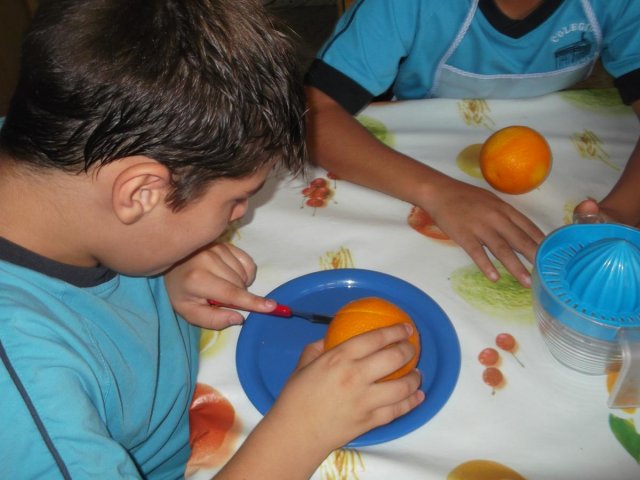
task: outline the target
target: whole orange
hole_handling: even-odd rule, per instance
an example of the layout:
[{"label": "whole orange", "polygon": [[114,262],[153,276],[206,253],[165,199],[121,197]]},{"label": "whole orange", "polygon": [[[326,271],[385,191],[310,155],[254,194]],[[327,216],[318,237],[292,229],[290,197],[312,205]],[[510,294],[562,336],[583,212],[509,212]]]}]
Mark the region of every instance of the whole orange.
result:
[{"label": "whole orange", "polygon": [[384,381],[402,377],[412,371],[417,365],[420,353],[420,343],[418,329],[409,315],[403,310],[391,302],[377,297],[366,297],[349,302],[338,311],[329,325],[324,340],[324,349],[328,350],[355,336],[375,329],[389,326],[399,323],[409,323],[413,328],[413,332],[408,341],[414,346],[415,354],[409,362],[397,370],[379,380]]},{"label": "whole orange", "polygon": [[521,194],[531,191],[543,183],[551,169],[552,157],[551,151],[546,140],[540,133],[526,126],[510,126],[494,132],[484,143],[480,151],[480,169],[485,180],[494,188],[499,191],[510,194]]}]

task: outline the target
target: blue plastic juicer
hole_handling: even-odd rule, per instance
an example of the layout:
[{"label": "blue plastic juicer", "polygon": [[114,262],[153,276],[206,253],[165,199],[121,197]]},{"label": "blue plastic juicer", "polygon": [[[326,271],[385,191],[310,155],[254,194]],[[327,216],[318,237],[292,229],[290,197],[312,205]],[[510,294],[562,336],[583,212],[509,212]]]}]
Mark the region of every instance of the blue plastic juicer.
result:
[{"label": "blue plastic juicer", "polygon": [[533,277],[533,299],[537,322],[542,336],[550,351],[559,362],[581,373],[597,375],[619,372],[607,402],[610,408],[640,407],[640,230],[630,227],[612,224],[577,224],[563,227],[551,233],[538,248]]}]

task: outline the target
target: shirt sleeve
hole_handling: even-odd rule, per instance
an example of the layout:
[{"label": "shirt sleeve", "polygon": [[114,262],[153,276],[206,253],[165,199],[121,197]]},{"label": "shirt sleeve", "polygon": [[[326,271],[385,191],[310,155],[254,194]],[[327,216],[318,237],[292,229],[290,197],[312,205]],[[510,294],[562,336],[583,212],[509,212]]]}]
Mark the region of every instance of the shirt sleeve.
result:
[{"label": "shirt sleeve", "polygon": [[[636,0],[627,0],[613,3],[607,5],[607,15],[603,27],[603,49],[601,54],[604,67],[611,74],[624,102],[628,104],[640,99],[640,3]],[[616,3],[617,9],[609,8]]]},{"label": "shirt sleeve", "polygon": [[316,87],[331,97],[353,114],[366,105],[371,99],[388,91],[396,78],[399,66],[405,57],[409,54],[418,25],[420,2],[416,0],[390,1],[384,0],[359,1],[340,18],[332,35],[319,52],[305,79],[306,84]]},{"label": "shirt sleeve", "polygon": [[625,104],[629,105],[640,99],[640,69],[638,69],[614,79],[614,84],[619,91],[622,99]]},{"label": "shirt sleeve", "polygon": [[[5,338],[5,342],[0,343],[0,390],[2,394],[2,406],[0,416],[0,463],[5,478],[60,478],[87,479],[104,478],[137,479],[141,478],[136,466],[124,448],[112,439],[99,414],[99,404],[89,385],[78,376],[77,369],[68,368],[73,359],[63,352],[64,347],[60,344],[54,357],[65,362],[54,361],[49,355],[34,355],[29,358],[12,354],[11,341]],[[47,345],[46,352],[52,352],[51,345]]]},{"label": "shirt sleeve", "polygon": [[349,77],[320,59],[317,59],[313,61],[305,78],[305,84],[317,88],[332,98],[351,114],[355,114],[365,106],[373,99],[373,95],[368,91]]}]

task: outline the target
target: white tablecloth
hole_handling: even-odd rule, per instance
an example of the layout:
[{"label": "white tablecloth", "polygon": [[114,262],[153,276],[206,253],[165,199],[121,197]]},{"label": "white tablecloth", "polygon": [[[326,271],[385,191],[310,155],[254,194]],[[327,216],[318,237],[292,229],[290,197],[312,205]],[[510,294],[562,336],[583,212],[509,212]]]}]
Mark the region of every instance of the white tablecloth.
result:
[{"label": "white tablecloth", "polygon": [[[293,278],[319,270],[349,267],[379,271],[404,279],[426,292],[444,309],[455,327],[461,346],[461,372],[450,399],[433,419],[408,435],[380,445],[338,451],[330,456],[312,478],[325,480],[342,479],[456,479],[625,480],[640,479],[640,427],[636,427],[640,414],[633,410],[608,410],[607,378],[577,374],[558,363],[548,352],[535,323],[530,293],[507,274],[495,285],[485,280],[462,249],[450,242],[425,236],[409,226],[407,219],[412,206],[376,192],[334,179],[321,169],[312,178],[324,178],[332,193],[322,208],[305,206],[305,180],[274,176],[253,202],[255,209],[229,234],[232,242],[252,255],[260,269],[251,291],[263,295]],[[516,101],[430,100],[381,104],[368,107],[359,118],[393,147],[450,175],[483,187],[487,184],[459,160],[464,148],[483,142],[492,131],[512,124],[526,125],[540,131],[549,141],[554,157],[551,174],[540,188],[521,196],[502,196],[533,219],[545,233],[570,222],[574,205],[586,197],[603,198],[617,179],[640,133],[637,119],[630,108],[622,106],[615,92],[606,90],[565,92],[535,99]],[[199,442],[188,471],[194,479],[209,478],[234,451],[261,417],[242,389],[235,369],[235,346],[242,326],[204,334],[199,381],[204,389],[212,389],[220,418],[210,428],[217,434]],[[483,381],[478,355],[487,346],[499,350],[505,383],[494,392]],[[518,341],[517,358],[495,347],[496,335],[507,331]]]}]

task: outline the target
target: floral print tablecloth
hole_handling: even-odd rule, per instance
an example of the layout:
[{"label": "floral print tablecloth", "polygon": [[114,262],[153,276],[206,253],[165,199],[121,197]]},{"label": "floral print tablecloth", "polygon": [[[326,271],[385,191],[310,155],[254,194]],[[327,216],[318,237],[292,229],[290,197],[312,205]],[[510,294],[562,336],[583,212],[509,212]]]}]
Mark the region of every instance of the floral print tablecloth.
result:
[{"label": "floral print tablecloth", "polygon": [[[426,292],[444,309],[455,327],[461,346],[461,370],[454,392],[437,415],[420,428],[396,440],[369,447],[337,450],[323,463],[312,478],[322,480],[375,479],[466,480],[492,479],[567,480],[640,480],[640,413],[634,409],[609,410],[606,403],[612,379],[604,376],[584,376],[562,366],[549,354],[536,326],[530,290],[523,289],[506,271],[495,285],[485,279],[464,252],[436,227],[425,212],[395,199],[345,182],[318,168],[310,179],[301,180],[275,174],[255,199],[250,214],[227,231],[228,240],[252,254],[260,269],[252,291],[264,295],[289,280],[319,270],[350,268],[376,270],[404,279]],[[496,129],[515,124],[530,126],[546,136],[554,156],[552,173],[538,189],[520,196],[502,196],[533,219],[547,233],[571,221],[572,208],[585,197],[602,198],[616,182],[639,135],[638,119],[613,90],[569,91],[529,100],[428,100],[371,105],[358,118],[366,128],[387,144],[454,177],[485,187],[477,163],[478,146]],[[201,344],[201,372],[192,414],[193,452],[187,475],[194,479],[209,478],[228,459],[261,417],[241,388],[235,366],[235,346],[242,326],[219,332],[204,332]],[[497,352],[498,381],[486,374],[483,356],[489,347]]]}]

